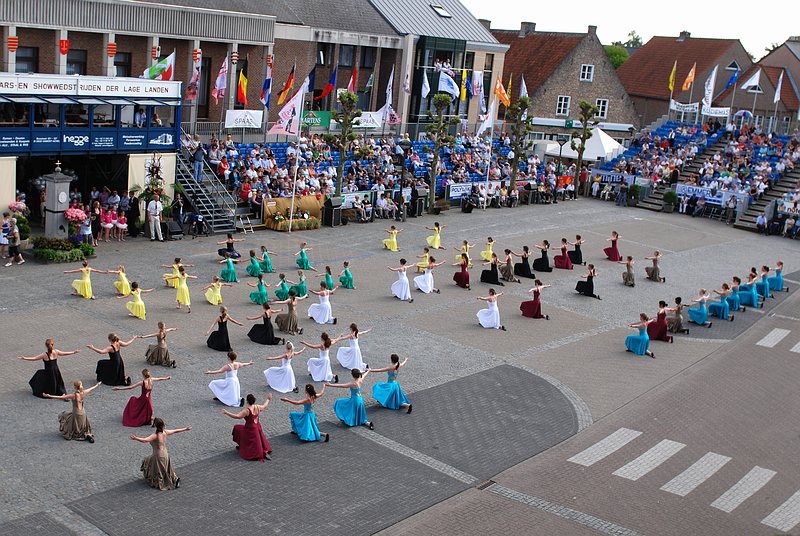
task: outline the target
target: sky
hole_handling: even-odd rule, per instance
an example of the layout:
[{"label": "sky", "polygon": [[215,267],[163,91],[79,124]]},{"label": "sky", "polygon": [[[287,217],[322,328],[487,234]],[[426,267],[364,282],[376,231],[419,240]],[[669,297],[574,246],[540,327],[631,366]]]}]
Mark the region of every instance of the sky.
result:
[{"label": "sky", "polygon": [[[783,43],[790,35],[800,35],[797,17],[800,10],[794,1],[780,0],[769,2],[769,7],[758,8],[752,3],[734,0],[725,3],[699,0],[673,0],[669,2],[648,2],[645,9],[622,8],[632,2],[602,2],[583,0],[572,0],[568,5],[563,1],[499,0],[460,0],[478,18],[491,20],[493,29],[519,29],[521,21],[535,22],[537,31],[572,32],[586,32],[589,25],[595,25],[601,42],[609,44],[614,41],[626,41],[629,32],[634,29],[646,43],[653,35],[676,36],[683,30],[689,31],[693,37],[738,38],[748,52],[758,60],[766,54],[765,48],[774,43]],[[746,11],[746,20],[740,19]],[[785,16],[793,11],[795,16]]]}]

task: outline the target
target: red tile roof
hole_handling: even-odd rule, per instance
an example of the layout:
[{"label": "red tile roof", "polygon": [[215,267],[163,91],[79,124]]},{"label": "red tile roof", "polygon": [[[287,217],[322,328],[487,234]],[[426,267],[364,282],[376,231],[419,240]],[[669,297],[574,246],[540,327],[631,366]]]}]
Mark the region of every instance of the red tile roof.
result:
[{"label": "red tile roof", "polygon": [[[777,86],[780,75],[784,69],[780,67],[768,66],[755,64],[738,76],[737,89],[746,81],[759,69],[763,70],[760,82],[763,90],[764,87],[764,76],[774,90],[769,94],[774,96],[774,91]],[[786,72],[782,83],[781,94],[781,101],[786,109],[791,110],[796,110],[800,109],[800,101],[789,79],[790,73]],[[729,88],[716,97],[715,101],[723,102],[734,89]],[[726,79],[721,83],[727,83]],[[717,82],[720,83],[719,77]]]},{"label": "red tile roof", "polygon": [[736,39],[688,38],[679,41],[677,37],[663,37],[655,36],[631,56],[624,64],[616,70],[629,95],[634,96],[657,98],[665,100],[669,99],[668,83],[671,71],[677,59],[677,68],[675,82],[675,93],[679,93],[682,84],[694,63],[697,62],[695,85],[702,85],[701,74],[709,71],[722,55],[738,43]]},{"label": "red tile roof", "polygon": [[[537,32],[531,33],[524,37],[518,37],[519,31],[513,30],[492,30],[491,32],[499,42],[511,46],[505,55],[503,78],[503,85],[507,84],[510,73],[514,74],[514,87],[519,89],[519,75],[524,75],[527,89],[531,95],[549,78],[556,69],[580,42],[585,38],[588,34]],[[514,95],[518,92],[512,88]]]}]

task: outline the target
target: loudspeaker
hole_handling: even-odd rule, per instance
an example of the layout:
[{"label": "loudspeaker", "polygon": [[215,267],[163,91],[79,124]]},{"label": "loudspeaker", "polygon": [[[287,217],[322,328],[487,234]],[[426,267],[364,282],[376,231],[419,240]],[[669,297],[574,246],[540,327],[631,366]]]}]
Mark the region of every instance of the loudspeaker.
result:
[{"label": "loudspeaker", "polygon": [[323,205],[327,208],[340,208],[342,204],[342,202],[341,197],[328,197]]},{"label": "loudspeaker", "polygon": [[323,225],[333,227],[342,224],[342,210],[340,207],[332,208],[325,206],[322,210],[323,221]]},{"label": "loudspeaker", "polygon": [[470,202],[468,198],[462,198],[461,205],[461,209],[463,213],[469,213],[473,212],[474,204]]},{"label": "loudspeaker", "polygon": [[417,191],[417,196],[422,197],[427,197],[429,192],[427,188],[417,188],[416,193]]},{"label": "loudspeaker", "polygon": [[179,223],[174,221],[168,221],[167,224],[167,235],[170,240],[181,240],[183,237],[183,230]]}]

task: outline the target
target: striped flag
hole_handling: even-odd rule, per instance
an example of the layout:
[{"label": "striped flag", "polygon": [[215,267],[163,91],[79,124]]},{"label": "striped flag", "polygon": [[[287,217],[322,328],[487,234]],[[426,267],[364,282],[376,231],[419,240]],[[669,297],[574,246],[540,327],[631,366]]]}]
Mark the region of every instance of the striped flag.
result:
[{"label": "striped flag", "polygon": [[226,91],[228,68],[228,58],[226,56],[216,78],[215,86],[212,90],[211,95],[217,104],[220,98],[224,99]]},{"label": "striped flag", "polygon": [[292,68],[285,84],[279,94],[278,101],[278,105],[282,105],[288,96],[293,87],[294,80],[295,76],[296,66],[296,62]]},{"label": "striped flag", "polygon": [[247,88],[248,84],[247,73],[247,63],[246,61],[244,67],[240,70],[239,75],[237,87],[237,101],[241,104],[246,107],[248,103],[247,98]]},{"label": "striped flag", "polygon": [[268,111],[270,107],[270,99],[272,76],[272,66],[268,63],[265,78],[260,96],[260,101]]}]

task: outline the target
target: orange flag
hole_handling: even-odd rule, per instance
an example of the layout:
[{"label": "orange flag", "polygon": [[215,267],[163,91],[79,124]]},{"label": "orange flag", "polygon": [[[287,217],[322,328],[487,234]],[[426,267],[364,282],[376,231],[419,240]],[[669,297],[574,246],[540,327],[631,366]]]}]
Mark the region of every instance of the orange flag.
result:
[{"label": "orange flag", "polygon": [[682,88],[683,91],[688,91],[691,87],[695,79],[696,65],[696,61],[685,79],[683,83]]},{"label": "orange flag", "polygon": [[510,100],[508,95],[501,81],[500,77],[498,77],[495,84],[494,93],[503,104],[504,106],[508,107],[510,104]]}]

